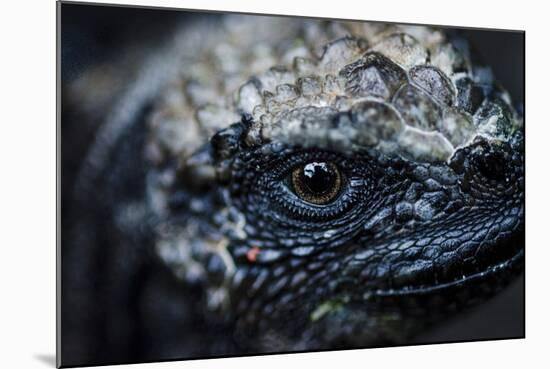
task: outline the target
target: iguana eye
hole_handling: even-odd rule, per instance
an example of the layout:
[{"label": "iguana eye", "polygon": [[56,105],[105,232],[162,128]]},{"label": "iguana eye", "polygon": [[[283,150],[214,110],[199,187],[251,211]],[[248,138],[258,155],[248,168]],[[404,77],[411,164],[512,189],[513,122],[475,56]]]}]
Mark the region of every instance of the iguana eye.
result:
[{"label": "iguana eye", "polygon": [[327,204],[334,200],[340,192],[342,187],[342,175],[336,165],[330,162],[317,162],[313,161],[295,168],[292,173],[292,187],[295,193],[302,199],[307,202],[318,205],[322,205]]},{"label": "iguana eye", "polygon": [[[243,177],[241,186],[236,191],[246,194],[243,205],[254,204],[255,208],[261,209],[259,217],[278,223],[284,223],[283,227],[286,231],[290,227],[306,228],[313,224],[321,224],[331,219],[337,219],[340,225],[365,213],[364,208],[380,193],[373,188],[376,184],[374,172],[373,161],[348,157],[334,152],[315,149],[288,149],[284,151],[279,150],[271,156],[259,156],[266,161],[259,162],[242,160],[240,165],[246,165],[248,173]],[[258,153],[266,152],[266,148],[258,148]]]}]

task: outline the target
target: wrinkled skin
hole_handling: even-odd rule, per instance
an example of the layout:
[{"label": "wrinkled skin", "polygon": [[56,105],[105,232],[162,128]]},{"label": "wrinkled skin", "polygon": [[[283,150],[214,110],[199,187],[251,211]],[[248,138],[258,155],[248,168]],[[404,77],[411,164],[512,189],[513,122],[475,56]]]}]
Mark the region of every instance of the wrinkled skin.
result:
[{"label": "wrinkled skin", "polygon": [[[92,258],[95,263],[107,263],[106,286],[96,286],[112,305],[100,313],[88,307],[94,297],[68,296],[65,305],[89,310],[116,325],[116,336],[128,337],[136,333],[117,318],[127,313],[118,301],[140,301],[136,315],[151,323],[144,332],[176,324],[181,346],[172,350],[158,338],[156,354],[184,357],[377,346],[406,343],[416,334],[466,308],[482,302],[505,287],[523,269],[524,187],[522,120],[508,103],[509,97],[468,60],[468,56],[455,51],[437,37],[441,32],[412,27],[382,36],[373,30],[340,38],[323,29],[316,38],[332,40],[317,59],[295,58],[292,71],[271,68],[263,75],[249,79],[249,75],[227,91],[217,91],[220,101],[200,100],[213,94],[197,87],[192,71],[174,89],[188,88],[185,99],[173,91],[173,86],[152,95],[114,140],[111,127],[101,134],[76,185],[74,207],[86,213],[74,221],[66,238],[80,245],[79,251],[66,251],[67,259]],[[332,163],[343,179],[337,196],[327,203],[313,204],[299,196],[293,184],[292,170],[313,162]],[[88,270],[63,270],[83,292],[81,276],[94,271],[91,265]],[[116,245],[108,258],[96,256],[95,244]],[[236,102],[220,104],[236,93]],[[111,150],[107,160],[96,153]],[[157,273],[141,271],[152,264]]]}]

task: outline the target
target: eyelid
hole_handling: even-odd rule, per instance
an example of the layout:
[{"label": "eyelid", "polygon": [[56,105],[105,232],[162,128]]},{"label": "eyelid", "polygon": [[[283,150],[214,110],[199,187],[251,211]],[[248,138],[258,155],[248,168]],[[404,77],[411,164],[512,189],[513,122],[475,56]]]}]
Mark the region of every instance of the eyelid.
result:
[{"label": "eyelid", "polygon": [[[374,182],[366,179],[371,177],[373,173],[373,161],[368,157],[349,157],[337,152],[315,149],[290,149],[283,154],[267,155],[258,147],[259,157],[264,159],[260,162],[256,161],[249,162],[255,175],[246,177],[246,196],[242,205],[251,202],[259,203],[262,210],[260,217],[266,217],[278,223],[283,223],[287,226],[291,226],[289,222],[298,222],[291,225],[299,224],[306,226],[317,224],[322,224],[330,219],[335,220],[339,223],[356,216],[368,213],[366,207],[377,193],[373,188]],[[341,188],[337,195],[326,204],[317,204],[306,201],[295,193],[292,183],[292,173],[297,167],[301,167],[311,162],[330,162],[337,166],[341,175]],[[257,172],[256,165],[261,165],[264,169]],[[243,193],[241,185],[239,193]]]}]

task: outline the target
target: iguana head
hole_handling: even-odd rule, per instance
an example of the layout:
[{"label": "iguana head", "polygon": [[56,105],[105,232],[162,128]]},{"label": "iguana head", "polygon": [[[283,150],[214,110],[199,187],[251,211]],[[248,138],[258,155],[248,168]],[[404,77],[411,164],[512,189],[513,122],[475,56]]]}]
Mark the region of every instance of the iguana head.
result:
[{"label": "iguana head", "polygon": [[[146,155],[150,163],[149,201],[158,216],[156,251],[183,281],[205,286],[205,309],[236,325],[236,340],[266,350],[288,350],[360,346],[400,342],[419,327],[494,293],[521,265],[523,245],[523,128],[506,92],[494,85],[489,70],[472,64],[463,42],[450,39],[440,30],[411,26],[233,17],[225,23],[225,36],[197,48],[182,66],[182,75],[159,99],[149,122],[150,132]],[[263,28],[270,30],[258,35],[247,34],[261,22]]]}]

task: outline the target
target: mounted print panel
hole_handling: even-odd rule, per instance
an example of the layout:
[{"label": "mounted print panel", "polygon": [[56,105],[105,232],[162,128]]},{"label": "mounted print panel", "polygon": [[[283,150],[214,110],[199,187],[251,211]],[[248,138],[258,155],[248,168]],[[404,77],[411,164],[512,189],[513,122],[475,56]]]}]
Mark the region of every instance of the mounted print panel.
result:
[{"label": "mounted print panel", "polygon": [[58,363],[64,367],[375,347],[524,337],[524,33],[390,23],[59,3],[61,192],[58,327]]}]

